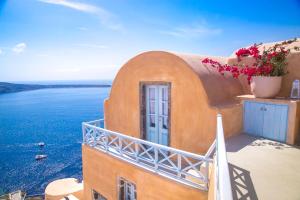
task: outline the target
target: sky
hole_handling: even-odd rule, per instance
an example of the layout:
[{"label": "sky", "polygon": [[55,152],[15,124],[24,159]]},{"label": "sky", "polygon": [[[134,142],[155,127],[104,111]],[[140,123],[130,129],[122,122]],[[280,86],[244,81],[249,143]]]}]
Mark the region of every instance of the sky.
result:
[{"label": "sky", "polygon": [[296,37],[300,37],[300,0],[272,0],[233,1],[183,0],[33,0],[0,0],[0,81],[12,82],[17,81],[68,80],[86,80],[113,79],[118,71],[129,59],[142,52],[152,50],[162,50],[205,55],[229,56],[237,49],[254,43],[278,41]]}]

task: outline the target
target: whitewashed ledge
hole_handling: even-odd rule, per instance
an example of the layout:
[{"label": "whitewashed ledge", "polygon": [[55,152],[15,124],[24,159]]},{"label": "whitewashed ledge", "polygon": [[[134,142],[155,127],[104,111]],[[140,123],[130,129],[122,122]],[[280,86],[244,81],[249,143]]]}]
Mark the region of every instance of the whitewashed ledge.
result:
[{"label": "whitewashed ledge", "polygon": [[77,179],[73,178],[66,178],[64,179],[60,179],[49,183],[45,190],[45,200],[57,200],[66,199],[63,197],[72,197],[72,199],[78,199],[78,200],[82,199],[83,191],[83,183],[79,183],[79,182]]}]

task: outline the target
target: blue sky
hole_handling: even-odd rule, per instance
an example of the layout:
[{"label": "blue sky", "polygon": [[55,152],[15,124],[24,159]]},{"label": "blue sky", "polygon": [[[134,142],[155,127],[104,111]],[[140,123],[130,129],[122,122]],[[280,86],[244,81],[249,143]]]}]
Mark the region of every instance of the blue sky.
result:
[{"label": "blue sky", "polygon": [[165,50],[188,53],[210,55],[218,55],[229,56],[235,49],[257,42],[268,42],[300,37],[300,1],[292,0],[278,1],[256,0],[250,1],[215,1],[199,0],[195,1],[183,0],[88,0],[0,0],[0,81],[61,80],[77,80],[112,79],[120,67],[129,59],[139,53],[150,50]]}]

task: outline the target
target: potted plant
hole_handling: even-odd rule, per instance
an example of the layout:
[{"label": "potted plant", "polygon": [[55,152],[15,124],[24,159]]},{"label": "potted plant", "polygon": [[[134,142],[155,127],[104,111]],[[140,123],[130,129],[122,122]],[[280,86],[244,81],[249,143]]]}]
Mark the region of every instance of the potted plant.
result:
[{"label": "potted plant", "polygon": [[[255,97],[262,98],[269,98],[274,97],[280,92],[281,86],[282,76],[288,73],[286,68],[287,64],[287,57],[290,53],[290,49],[286,49],[285,45],[287,45],[297,41],[296,37],[295,39],[282,42],[276,44],[272,46],[267,49],[264,48],[262,52],[259,51],[259,46],[262,44],[254,44],[248,48],[244,48],[240,49],[236,52],[238,63],[234,65],[222,64],[217,61],[207,58],[203,59],[202,62],[204,64],[208,64],[216,69],[223,75],[226,73],[230,73],[235,79],[242,75],[246,76],[252,92]],[[250,65],[242,64],[241,63],[243,57],[248,57],[252,58],[253,64]],[[295,50],[299,50],[299,47],[294,47]]]}]

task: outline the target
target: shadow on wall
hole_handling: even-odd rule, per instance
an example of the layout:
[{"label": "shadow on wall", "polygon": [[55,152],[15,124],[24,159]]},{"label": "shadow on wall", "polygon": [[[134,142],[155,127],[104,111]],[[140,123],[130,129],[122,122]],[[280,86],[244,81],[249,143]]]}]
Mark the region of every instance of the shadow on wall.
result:
[{"label": "shadow on wall", "polygon": [[235,200],[242,200],[246,199],[253,200],[257,200],[258,198],[256,193],[250,176],[250,172],[246,170],[229,163],[229,171],[231,178],[231,182],[233,198]]}]

